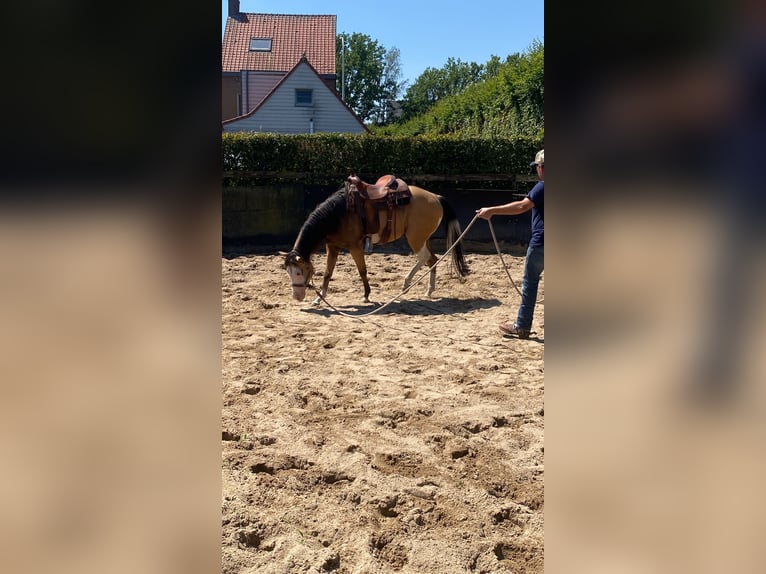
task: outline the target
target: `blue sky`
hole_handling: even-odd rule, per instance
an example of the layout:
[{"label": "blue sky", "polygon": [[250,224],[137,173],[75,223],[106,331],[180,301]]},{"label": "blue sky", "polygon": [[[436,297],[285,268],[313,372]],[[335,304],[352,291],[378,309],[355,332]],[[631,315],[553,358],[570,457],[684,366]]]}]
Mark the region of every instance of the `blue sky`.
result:
[{"label": "blue sky", "polygon": [[[287,14],[333,14],[337,16],[337,33],[361,33],[370,36],[386,49],[399,48],[402,77],[410,85],[428,67],[441,68],[450,57],[467,62],[485,63],[493,54],[503,59],[508,55],[526,50],[534,39],[544,41],[544,0],[439,0],[240,0],[241,12]],[[228,9],[228,0],[222,0],[222,38]]]}]

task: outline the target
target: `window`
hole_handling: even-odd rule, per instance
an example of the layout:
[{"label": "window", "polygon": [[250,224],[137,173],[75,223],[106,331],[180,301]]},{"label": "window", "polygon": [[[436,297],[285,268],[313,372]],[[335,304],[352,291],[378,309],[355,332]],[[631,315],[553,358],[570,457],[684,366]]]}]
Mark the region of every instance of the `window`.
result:
[{"label": "window", "polygon": [[253,37],[250,41],[250,45],[249,49],[250,51],[271,52],[272,46],[272,38],[257,38]]},{"label": "window", "polygon": [[295,89],[295,106],[305,106],[309,107],[313,105],[313,90],[309,89]]}]

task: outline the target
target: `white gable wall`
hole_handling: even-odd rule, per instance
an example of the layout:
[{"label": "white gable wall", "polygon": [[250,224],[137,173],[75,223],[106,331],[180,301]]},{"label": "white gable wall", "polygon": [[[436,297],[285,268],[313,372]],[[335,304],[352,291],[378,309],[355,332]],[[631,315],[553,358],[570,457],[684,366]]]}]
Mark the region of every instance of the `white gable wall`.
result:
[{"label": "white gable wall", "polygon": [[[312,70],[307,64],[301,63],[285,80],[271,96],[252,115],[224,124],[223,129],[228,132],[243,131],[286,133],[309,133],[312,119],[314,132],[362,133],[365,129],[354,116]],[[313,89],[313,107],[303,107],[295,105],[295,89]]]}]

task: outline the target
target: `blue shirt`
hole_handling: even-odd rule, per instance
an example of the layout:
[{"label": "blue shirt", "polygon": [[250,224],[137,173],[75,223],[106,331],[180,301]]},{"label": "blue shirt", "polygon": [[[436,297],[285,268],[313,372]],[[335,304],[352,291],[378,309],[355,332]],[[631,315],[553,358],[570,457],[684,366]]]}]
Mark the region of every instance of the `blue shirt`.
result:
[{"label": "blue shirt", "polygon": [[534,247],[544,247],[544,181],[539,181],[526,196],[535,204],[532,210],[532,216],[531,225],[532,233],[529,246]]}]

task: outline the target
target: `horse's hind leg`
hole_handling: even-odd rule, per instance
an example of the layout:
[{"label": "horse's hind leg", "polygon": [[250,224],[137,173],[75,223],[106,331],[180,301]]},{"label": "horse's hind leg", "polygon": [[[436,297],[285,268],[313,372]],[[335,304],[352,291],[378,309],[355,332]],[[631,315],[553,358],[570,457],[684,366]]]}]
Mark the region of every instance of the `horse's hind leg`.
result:
[{"label": "horse's hind leg", "polygon": [[431,269],[429,281],[429,286],[426,295],[430,297],[435,289],[436,268],[434,265],[437,259],[431,251],[427,243],[426,242],[417,253],[417,259],[416,263],[408,273],[405,278],[404,283],[404,290],[408,289],[414,276],[421,268],[424,264],[428,264]]},{"label": "horse's hind leg", "polygon": [[321,296],[317,296],[312,302],[312,305],[318,305],[323,297],[326,297],[328,286],[331,279],[336,264],[340,249],[333,245],[327,244],[326,249],[327,254],[326,261],[326,266],[321,288],[320,290]]},{"label": "horse's hind leg", "polygon": [[427,244],[423,248],[431,254],[426,262],[430,269],[429,286],[427,292],[427,296],[430,297],[435,289],[436,283],[436,263],[438,259],[430,250],[429,246]]}]

